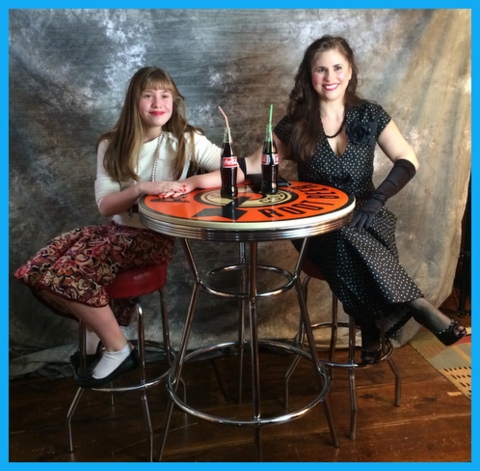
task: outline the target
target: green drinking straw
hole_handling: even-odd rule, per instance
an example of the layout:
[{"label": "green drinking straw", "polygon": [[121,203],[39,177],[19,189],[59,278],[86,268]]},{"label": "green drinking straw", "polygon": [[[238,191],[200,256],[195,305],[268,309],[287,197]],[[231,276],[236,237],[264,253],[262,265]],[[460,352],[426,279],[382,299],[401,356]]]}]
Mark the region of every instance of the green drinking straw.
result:
[{"label": "green drinking straw", "polygon": [[273,104],[270,104],[270,109],[269,122],[269,126],[271,129],[272,125],[273,109]]}]

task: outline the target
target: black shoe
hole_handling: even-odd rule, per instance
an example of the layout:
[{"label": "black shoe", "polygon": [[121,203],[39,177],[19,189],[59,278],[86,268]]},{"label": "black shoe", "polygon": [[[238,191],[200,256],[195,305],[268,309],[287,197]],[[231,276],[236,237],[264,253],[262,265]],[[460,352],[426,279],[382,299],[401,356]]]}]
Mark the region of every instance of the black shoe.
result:
[{"label": "black shoe", "polygon": [[[100,342],[95,354],[87,354],[85,360],[85,368],[89,368],[97,359],[97,358],[101,357],[101,353],[102,347]],[[75,369],[75,372],[79,370],[81,362],[81,353],[79,348],[70,356],[70,362]]]},{"label": "black shoe", "polygon": [[457,342],[466,335],[466,329],[456,320],[452,319],[448,327],[443,330],[439,332],[433,332],[434,334],[444,345],[449,346]]},{"label": "black shoe", "polygon": [[378,349],[374,350],[370,350],[362,348],[361,351],[361,360],[362,364],[366,364],[369,365],[376,364],[380,362],[382,357],[382,350],[381,345]]},{"label": "black shoe", "polygon": [[137,349],[134,347],[126,359],[110,374],[103,378],[94,378],[92,375],[93,368],[91,368],[85,373],[78,373],[75,378],[78,385],[83,388],[98,388],[107,384],[120,375],[133,370],[139,366],[140,362],[139,354]]}]

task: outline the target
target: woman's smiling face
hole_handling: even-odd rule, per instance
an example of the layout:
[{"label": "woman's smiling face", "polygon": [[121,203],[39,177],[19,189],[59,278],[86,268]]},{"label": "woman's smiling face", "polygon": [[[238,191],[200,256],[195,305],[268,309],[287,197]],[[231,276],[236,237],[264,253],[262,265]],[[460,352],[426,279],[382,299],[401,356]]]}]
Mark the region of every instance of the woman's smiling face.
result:
[{"label": "woman's smiling face", "polygon": [[336,49],[331,49],[320,53],[316,57],[311,68],[311,76],[312,86],[319,96],[321,100],[329,101],[344,97],[347,88],[352,75],[352,70],[350,65],[346,58]]}]

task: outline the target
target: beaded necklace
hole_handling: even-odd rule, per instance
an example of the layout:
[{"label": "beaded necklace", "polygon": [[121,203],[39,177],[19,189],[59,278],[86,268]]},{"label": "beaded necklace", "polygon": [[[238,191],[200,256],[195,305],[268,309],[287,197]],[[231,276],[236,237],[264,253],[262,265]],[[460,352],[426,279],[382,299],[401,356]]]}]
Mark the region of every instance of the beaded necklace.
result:
[{"label": "beaded necklace", "polygon": [[152,168],[151,179],[152,182],[154,182],[156,177],[157,164],[160,158],[160,148],[162,141],[163,143],[164,136],[164,132],[162,131],[158,137],[156,149],[154,155],[154,160]]},{"label": "beaded necklace", "polygon": [[[324,130],[324,132],[325,136],[330,139],[332,139],[338,136],[342,130],[345,124],[346,120],[346,112],[342,122],[339,130],[333,135],[330,135],[332,136],[326,134]],[[322,126],[323,128],[323,124],[322,122]]]},{"label": "beaded necklace", "polygon": [[[162,144],[164,138],[164,134],[162,130],[157,140],[157,145],[154,154],[154,160],[152,168],[151,177],[151,181],[154,182],[156,177],[156,174],[157,164],[160,158],[160,150],[161,142]],[[138,212],[138,204],[135,203],[129,208],[127,212],[129,217],[131,218],[132,217],[134,212]],[[137,183],[136,181],[135,184]]]}]

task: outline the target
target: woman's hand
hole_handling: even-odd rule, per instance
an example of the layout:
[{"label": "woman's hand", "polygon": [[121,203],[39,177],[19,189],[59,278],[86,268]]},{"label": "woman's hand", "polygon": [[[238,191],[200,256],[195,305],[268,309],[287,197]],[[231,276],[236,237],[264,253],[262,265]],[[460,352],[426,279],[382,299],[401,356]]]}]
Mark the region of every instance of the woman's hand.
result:
[{"label": "woman's hand", "polygon": [[361,206],[354,211],[353,217],[349,225],[351,227],[355,226],[359,230],[363,229],[367,229],[372,223],[377,213],[383,209],[385,202],[386,201],[374,194]]}]

